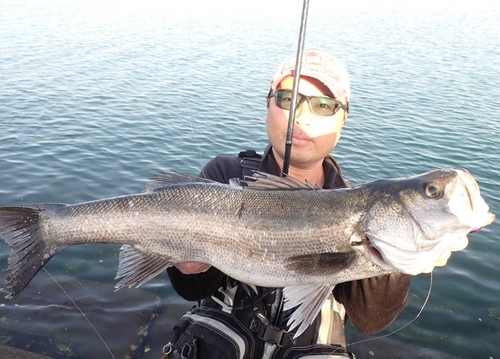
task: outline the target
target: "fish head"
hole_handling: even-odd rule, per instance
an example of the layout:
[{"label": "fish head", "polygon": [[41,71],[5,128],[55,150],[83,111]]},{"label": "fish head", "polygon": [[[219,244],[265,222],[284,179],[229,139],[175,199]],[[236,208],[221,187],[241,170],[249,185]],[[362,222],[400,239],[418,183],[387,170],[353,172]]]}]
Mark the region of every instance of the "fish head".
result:
[{"label": "fish head", "polygon": [[414,275],[422,272],[433,264],[441,255],[469,233],[476,231],[494,221],[495,215],[489,212],[489,207],[481,196],[477,182],[469,172],[463,169],[451,169],[449,170],[437,170],[400,180],[391,180],[390,185],[377,190],[375,185],[374,194],[377,193],[366,214],[364,225],[364,231],[370,259],[383,268],[395,270]]}]

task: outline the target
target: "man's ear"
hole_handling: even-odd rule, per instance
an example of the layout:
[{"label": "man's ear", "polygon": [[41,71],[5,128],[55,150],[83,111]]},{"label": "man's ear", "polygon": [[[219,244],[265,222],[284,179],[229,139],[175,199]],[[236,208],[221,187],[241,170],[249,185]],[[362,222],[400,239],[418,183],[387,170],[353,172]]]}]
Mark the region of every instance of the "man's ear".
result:
[{"label": "man's ear", "polygon": [[267,108],[269,108],[270,104],[270,99],[268,96],[266,99]]}]

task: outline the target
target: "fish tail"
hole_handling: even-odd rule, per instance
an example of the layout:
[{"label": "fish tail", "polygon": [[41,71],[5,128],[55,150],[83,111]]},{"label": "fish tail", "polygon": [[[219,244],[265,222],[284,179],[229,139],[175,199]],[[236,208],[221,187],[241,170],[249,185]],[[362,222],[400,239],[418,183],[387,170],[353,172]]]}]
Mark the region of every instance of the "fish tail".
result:
[{"label": "fish tail", "polygon": [[41,212],[66,205],[58,204],[43,204],[45,205],[10,207],[0,207],[0,236],[9,246],[12,249],[8,259],[8,267],[6,273],[5,283],[9,293],[6,297],[8,299],[14,299],[20,294],[38,272],[54,255],[67,246],[61,243],[56,244],[49,244],[45,239],[42,231],[40,225],[42,219]]}]

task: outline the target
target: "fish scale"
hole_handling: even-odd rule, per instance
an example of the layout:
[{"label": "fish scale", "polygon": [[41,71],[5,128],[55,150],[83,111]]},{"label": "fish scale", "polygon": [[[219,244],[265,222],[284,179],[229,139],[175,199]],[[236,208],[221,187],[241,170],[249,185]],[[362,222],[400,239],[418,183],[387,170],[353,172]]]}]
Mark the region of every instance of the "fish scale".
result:
[{"label": "fish scale", "polygon": [[11,248],[7,271],[6,284],[11,299],[17,297],[43,266],[61,250],[73,245],[88,243],[122,243],[117,278],[122,278],[115,287],[141,285],[174,264],[187,261],[207,262],[231,277],[250,284],[266,287],[283,287],[288,308],[296,307],[289,329],[297,327],[296,336],[305,330],[337,283],[370,277],[397,271],[412,274],[419,274],[455,243],[471,231],[489,224],[495,219],[479,193],[479,187],[470,173],[461,169],[432,171],[407,178],[373,181],[352,189],[325,190],[287,178],[283,178],[261,173],[239,186],[223,184],[178,173],[161,173],[147,184],[144,193],[105,199],[71,205],[57,204],[0,207],[0,236]]}]

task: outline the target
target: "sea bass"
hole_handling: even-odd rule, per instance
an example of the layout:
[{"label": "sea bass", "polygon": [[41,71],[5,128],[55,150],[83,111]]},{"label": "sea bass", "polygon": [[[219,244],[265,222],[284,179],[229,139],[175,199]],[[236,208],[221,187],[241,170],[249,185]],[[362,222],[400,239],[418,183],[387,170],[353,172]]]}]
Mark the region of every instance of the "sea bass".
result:
[{"label": "sea bass", "polygon": [[208,263],[234,278],[253,285],[267,287],[285,287],[286,308],[298,307],[289,323],[292,329],[298,326],[297,336],[313,321],[335,284],[397,271],[414,275],[422,272],[456,241],[492,222],[495,218],[482,198],[476,181],[465,169],[434,170],[408,178],[373,181],[352,189],[326,190],[288,178],[283,178],[261,173],[239,185],[228,185],[179,173],[161,173],[147,184],[143,193],[76,204],[46,204],[0,207],[0,236],[11,248],[6,277],[6,285],[12,299],[18,296],[36,274],[56,253],[69,246],[87,243],[122,243],[117,278],[123,278],[115,287],[141,285],[176,263],[190,261]]}]

